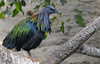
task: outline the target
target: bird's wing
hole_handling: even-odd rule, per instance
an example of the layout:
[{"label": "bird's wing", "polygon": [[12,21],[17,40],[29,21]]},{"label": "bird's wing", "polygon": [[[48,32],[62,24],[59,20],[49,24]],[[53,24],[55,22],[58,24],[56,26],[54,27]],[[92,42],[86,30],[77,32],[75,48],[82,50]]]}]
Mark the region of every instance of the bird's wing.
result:
[{"label": "bird's wing", "polygon": [[24,44],[31,38],[34,33],[35,27],[34,29],[34,25],[30,22],[33,21],[35,18],[34,19],[28,18],[26,19],[25,19],[21,21],[16,25],[15,26],[9,33],[5,39],[4,38],[3,45],[9,49],[10,49],[14,48],[18,46],[22,46]]}]

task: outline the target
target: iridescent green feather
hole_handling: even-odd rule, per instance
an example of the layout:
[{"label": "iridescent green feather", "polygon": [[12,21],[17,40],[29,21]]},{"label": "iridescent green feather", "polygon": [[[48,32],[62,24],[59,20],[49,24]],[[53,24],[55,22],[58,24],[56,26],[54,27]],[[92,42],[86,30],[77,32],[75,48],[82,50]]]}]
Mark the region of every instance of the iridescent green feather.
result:
[{"label": "iridescent green feather", "polygon": [[13,39],[14,38],[19,38],[20,39],[23,35],[24,37],[24,33],[27,35],[29,32],[31,28],[30,27],[26,22],[23,23],[17,26],[17,30],[16,27],[16,25],[12,30]]},{"label": "iridescent green feather", "polygon": [[[31,24],[31,21],[34,25],[34,21],[35,22],[37,18],[34,18],[32,22],[31,18],[32,19],[30,16],[29,18],[27,18],[21,21],[16,25],[15,26],[12,30],[11,33],[13,34],[13,38],[19,38],[19,39],[23,36],[25,36],[22,34],[26,34],[27,35],[31,29],[28,23],[25,22],[30,21]],[[11,34],[10,36],[12,36]]]},{"label": "iridescent green feather", "polygon": [[[32,18],[32,17],[29,17],[19,22],[17,25],[15,25],[15,27],[11,30],[11,32],[9,33],[9,37],[12,38],[12,40],[17,38],[20,39],[26,35],[29,34],[29,32],[30,32],[31,28],[30,28],[30,25],[28,23],[32,23],[34,25],[34,23],[37,24],[37,27],[39,31],[41,29],[41,31],[45,31],[45,29],[46,28],[44,24],[43,21],[40,21],[40,16],[38,17],[36,16]],[[29,22],[27,23],[27,22]]]},{"label": "iridescent green feather", "polygon": [[39,14],[37,22],[37,27],[39,31],[41,28],[41,23],[42,21],[40,19],[41,14],[40,16]]},{"label": "iridescent green feather", "polygon": [[45,27],[42,21],[41,24],[41,30],[44,31],[45,31]]}]

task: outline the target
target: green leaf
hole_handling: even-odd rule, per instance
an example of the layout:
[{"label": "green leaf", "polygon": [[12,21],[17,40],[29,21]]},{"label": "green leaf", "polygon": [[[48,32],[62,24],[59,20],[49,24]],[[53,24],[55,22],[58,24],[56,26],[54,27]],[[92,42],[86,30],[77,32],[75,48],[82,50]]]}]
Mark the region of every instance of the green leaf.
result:
[{"label": "green leaf", "polygon": [[38,5],[36,5],[34,9],[39,9],[40,6]]},{"label": "green leaf", "polygon": [[23,13],[22,6],[24,6],[20,1],[19,4],[19,8],[22,13]]},{"label": "green leaf", "polygon": [[42,0],[39,1],[41,2]]},{"label": "green leaf", "polygon": [[58,5],[57,1],[56,4],[55,2],[56,6]]},{"label": "green leaf", "polygon": [[17,12],[18,11],[20,11],[20,6],[19,2],[15,2]]},{"label": "green leaf", "polygon": [[54,17],[50,19],[53,21],[50,23],[53,23],[57,17]]},{"label": "green leaf", "polygon": [[44,41],[47,37],[47,32],[45,32],[45,35],[43,39]]},{"label": "green leaf", "polygon": [[44,1],[46,5],[50,5],[50,1],[52,0],[44,0]]},{"label": "green leaf", "polygon": [[73,11],[80,15],[82,15],[82,11],[77,10],[79,9],[74,9]]},{"label": "green leaf", "polygon": [[[6,17],[9,17],[12,14],[11,7],[6,7],[6,9],[4,13],[4,15],[6,15]],[[6,14],[7,14],[7,15]]]},{"label": "green leaf", "polygon": [[[24,11],[22,10],[22,6],[26,6],[26,4],[25,1],[22,0],[23,1],[15,2],[15,5],[16,5],[16,10],[13,11],[16,11],[16,13],[13,15],[16,16],[21,11],[24,16]],[[17,10],[17,11],[16,10]]]},{"label": "green leaf", "polygon": [[24,15],[24,11],[21,11],[23,15]]},{"label": "green leaf", "polygon": [[52,19],[51,17],[51,22],[52,20],[51,25],[55,20],[56,18],[59,23],[59,20],[55,15]]},{"label": "green leaf", "polygon": [[59,23],[59,20],[56,24],[57,27]]},{"label": "green leaf", "polygon": [[43,6],[43,3],[38,4],[40,5],[36,5],[34,9],[39,9],[42,4]]},{"label": "green leaf", "polygon": [[44,2],[42,5],[42,7],[45,7],[46,6]]},{"label": "green leaf", "polygon": [[64,0],[60,0],[60,1],[62,4],[63,5],[68,1]]},{"label": "green leaf", "polygon": [[63,34],[64,32],[64,22],[62,20],[62,24],[60,28]]},{"label": "green leaf", "polygon": [[23,6],[26,6],[26,2],[23,0],[21,2],[22,7]]},{"label": "green leaf", "polygon": [[71,18],[67,19],[66,23],[67,22],[69,22]]},{"label": "green leaf", "polygon": [[55,4],[52,2],[51,6],[55,7]]},{"label": "green leaf", "polygon": [[78,0],[79,2],[81,1],[79,0]]},{"label": "green leaf", "polygon": [[3,10],[0,14],[0,19],[3,18],[4,11]]},{"label": "green leaf", "polygon": [[75,15],[74,18],[74,19],[79,26],[84,27],[85,27],[85,23],[84,20],[81,15],[77,14],[79,15]]},{"label": "green leaf", "polygon": [[14,3],[10,3],[11,8],[12,7]]},{"label": "green leaf", "polygon": [[19,12],[16,8],[15,10],[14,8],[12,17],[15,17]]},{"label": "green leaf", "polygon": [[82,11],[80,11],[77,9],[72,10],[78,14],[74,16],[74,19],[79,26],[84,27],[85,27],[85,23],[83,18],[82,17]]},{"label": "green leaf", "polygon": [[3,1],[1,1],[0,6],[0,8],[5,5],[5,2]]},{"label": "green leaf", "polygon": [[54,7],[55,7],[55,5],[52,1],[51,3],[51,0],[44,0],[44,4],[43,2],[42,7],[44,7],[48,5],[50,5]]},{"label": "green leaf", "polygon": [[59,14],[61,17],[62,13],[62,12],[60,12]]}]

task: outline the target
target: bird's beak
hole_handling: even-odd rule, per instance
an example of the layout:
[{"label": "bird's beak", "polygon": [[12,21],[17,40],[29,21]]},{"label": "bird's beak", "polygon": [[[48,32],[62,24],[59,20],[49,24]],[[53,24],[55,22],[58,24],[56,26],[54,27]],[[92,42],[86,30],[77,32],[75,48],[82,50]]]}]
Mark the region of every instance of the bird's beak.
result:
[{"label": "bird's beak", "polygon": [[55,13],[59,14],[60,13],[56,10],[55,9]]}]

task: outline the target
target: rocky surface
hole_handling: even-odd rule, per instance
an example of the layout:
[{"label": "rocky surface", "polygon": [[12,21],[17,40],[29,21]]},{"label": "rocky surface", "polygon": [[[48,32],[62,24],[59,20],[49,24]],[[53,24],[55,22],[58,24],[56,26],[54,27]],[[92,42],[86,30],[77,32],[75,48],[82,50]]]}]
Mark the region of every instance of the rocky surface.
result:
[{"label": "rocky surface", "polygon": [[[58,18],[60,19],[59,24],[58,26],[54,25],[57,23],[57,20],[53,23],[52,28],[52,32],[50,36],[49,33],[47,39],[42,41],[41,45],[36,49],[31,51],[32,55],[33,53],[34,58],[42,59],[46,57],[46,56],[50,54],[55,50],[59,48],[59,47],[65,43],[81,30],[84,27],[80,27],[75,23],[74,19],[74,15],[77,13],[73,12],[74,9],[78,9],[82,11],[83,11],[83,17],[86,23],[86,25],[88,25],[100,15],[100,8],[99,3],[100,5],[100,0],[82,0],[79,2],[76,0],[67,0],[67,3],[63,6],[59,4],[59,1],[55,0],[58,4],[57,7],[58,11],[63,13],[61,17],[59,15]],[[74,53],[76,54],[74,54],[62,62],[61,64],[100,64],[100,58],[96,58],[80,54]],[[14,25],[19,21],[25,18],[26,17],[21,14],[21,13],[16,16],[17,17],[1,20],[0,21],[0,42],[1,42],[0,44],[2,44],[2,42],[4,38]],[[85,44],[89,45],[90,46],[100,48],[100,34],[99,36],[100,30],[98,30]],[[27,12],[28,10],[32,10],[32,9],[35,5],[39,3],[39,1],[34,1],[33,4],[29,5],[29,4],[25,7],[23,7],[24,11]],[[65,32],[63,35],[62,32],[60,30],[61,22],[64,21],[65,25],[64,24],[65,28]],[[70,18],[72,19],[68,22],[65,21],[69,18]],[[22,52],[15,52],[20,54],[23,55]],[[51,17],[54,15],[49,16]]]}]

